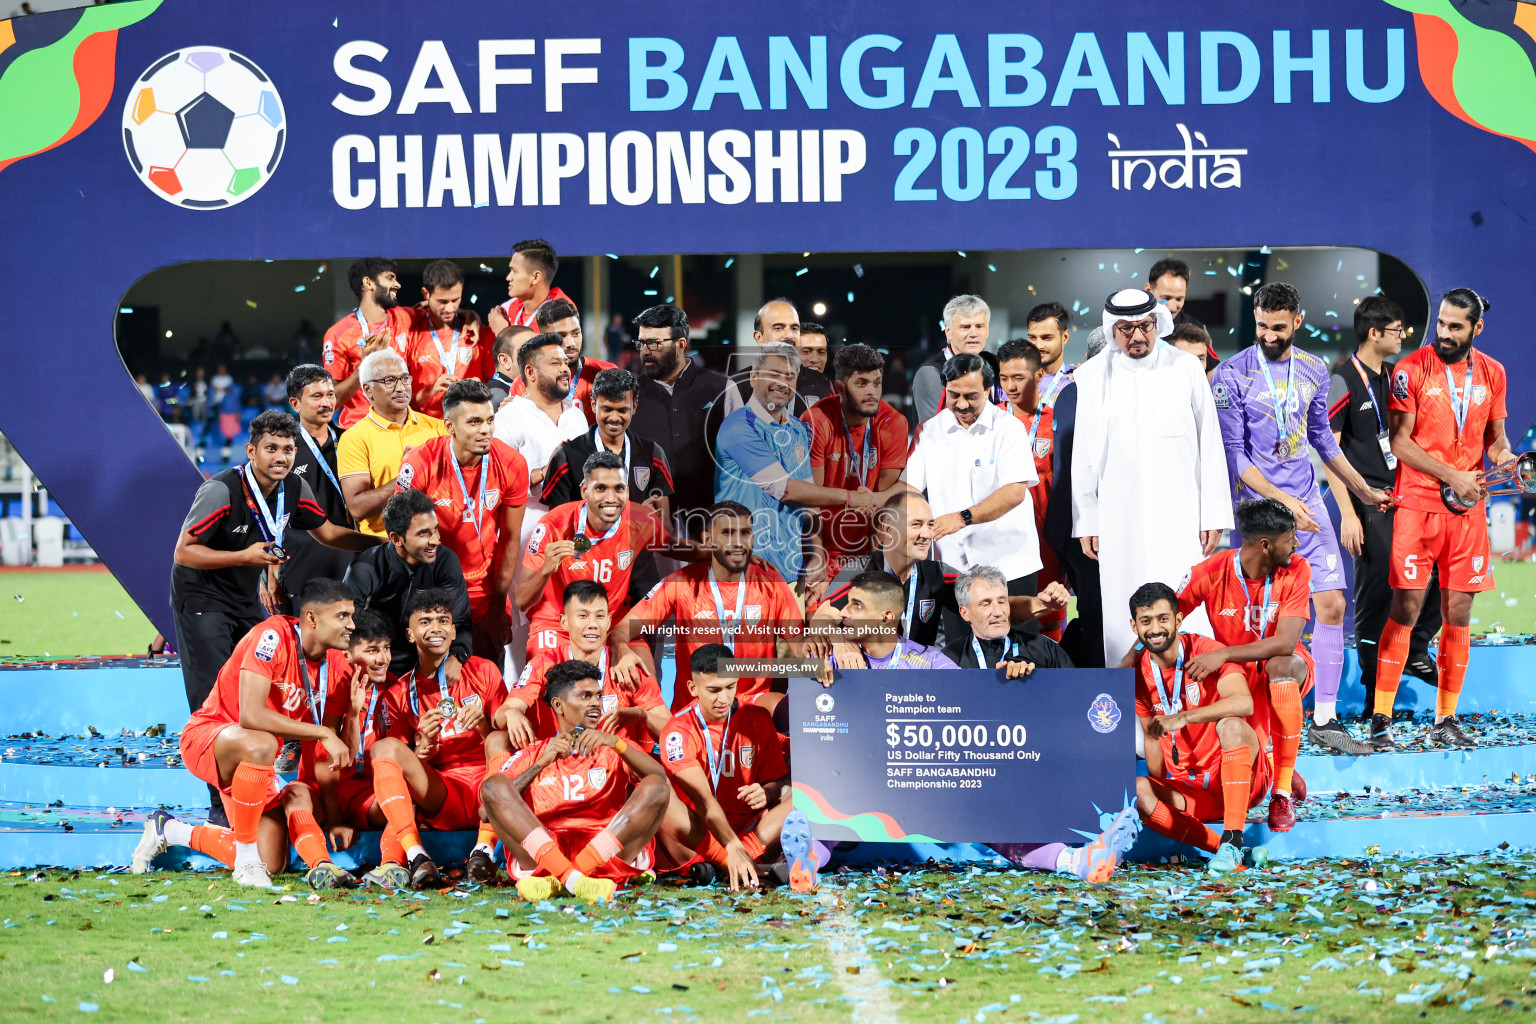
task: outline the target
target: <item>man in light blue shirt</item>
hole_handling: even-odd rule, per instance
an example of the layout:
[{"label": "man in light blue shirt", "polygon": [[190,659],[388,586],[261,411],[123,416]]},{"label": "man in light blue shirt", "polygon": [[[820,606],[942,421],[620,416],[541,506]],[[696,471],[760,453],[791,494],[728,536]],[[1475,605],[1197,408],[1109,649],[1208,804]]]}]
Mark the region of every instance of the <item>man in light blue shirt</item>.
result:
[{"label": "man in light blue shirt", "polygon": [[753,511],[755,551],[773,565],[789,583],[801,582],[801,592],[814,600],[825,588],[828,579],[826,554],[816,531],[818,518],[806,510],[815,507],[852,507],[873,510],[875,495],[866,486],[853,490],[816,486],[810,464],[811,428],[788,414],[794,399],[800,363],[798,353],[791,344],[775,343],[761,346],[750,380],[752,396],[746,405],[727,416],[718,432],[715,449],[715,501],[736,501]]}]

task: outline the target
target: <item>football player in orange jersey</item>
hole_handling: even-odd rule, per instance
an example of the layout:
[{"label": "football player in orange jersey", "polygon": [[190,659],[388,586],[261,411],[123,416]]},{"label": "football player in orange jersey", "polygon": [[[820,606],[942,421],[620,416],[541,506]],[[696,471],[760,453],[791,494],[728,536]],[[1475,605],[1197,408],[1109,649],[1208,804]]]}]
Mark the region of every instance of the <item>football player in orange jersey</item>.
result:
[{"label": "football player in orange jersey", "polygon": [[484,380],[495,374],[494,333],[482,324],[474,310],[462,307],[464,284],[462,269],[452,261],[441,259],[427,263],[422,272],[422,302],[413,312],[406,357],[413,388],[412,406],[419,411],[442,419],[444,394],[453,383],[469,379]]},{"label": "football player in orange jersey", "polygon": [[654,841],[672,794],[664,770],[651,756],[617,736],[597,728],[602,716],[600,671],[588,662],[570,661],[554,666],[546,675],[544,697],[562,730],[554,737],[523,748],[501,771],[491,774],[480,787],[484,807],[508,853],[509,871],[517,877],[518,894],[532,903],[549,898],[560,886],[587,902],[608,902],[616,889],[616,884],[649,871]]},{"label": "football player in orange jersey", "polygon": [[[1261,736],[1251,724],[1255,706],[1248,674],[1238,665],[1229,663],[1195,680],[1189,670],[1196,659],[1218,652],[1219,644],[1205,637],[1178,633],[1182,620],[1177,595],[1164,583],[1151,583],[1141,586],[1130,599],[1131,623],[1142,649],[1137,658],[1136,714],[1147,739],[1147,776],[1137,778],[1137,806],[1143,820],[1159,833],[1214,853],[1207,867],[1210,874],[1224,874],[1240,869],[1245,860],[1259,865],[1268,858],[1263,846],[1244,852],[1243,828],[1248,808],[1262,800],[1268,789],[1268,765]],[[1220,817],[1224,829],[1219,837],[1203,823]]]},{"label": "football player in orange jersey", "polygon": [[495,716],[494,726],[507,732],[513,746],[519,748],[556,734],[560,727],[542,696],[546,673],[557,664],[576,659],[596,666],[601,674],[603,715],[598,727],[650,749],[671,716],[654,677],[638,665],[621,683],[609,667],[608,644],[611,622],[604,586],[591,580],[577,580],[566,586],[560,627],[570,641],[556,649],[544,651],[529,661]]},{"label": "football player in orange jersey", "polygon": [[[719,662],[735,657],[729,646],[712,642],[699,647],[691,656],[688,690],[695,698],[667,722],[663,735],[663,763],[679,796],[685,801],[683,828],[672,839],[697,852],[699,871],[690,871],[695,881],[705,885],[723,875],[731,891],[760,884],[755,862],[762,860],[768,848],[776,845],[792,807],[785,748],[769,711],[754,705],[737,706],[737,679],[718,675]],[[805,864],[789,878],[795,891],[809,891],[818,865],[826,860],[825,852],[815,864]]]},{"label": "football player in orange jersey", "polygon": [[1395,491],[1397,500],[1389,575],[1393,601],[1378,649],[1377,685],[1369,742],[1378,750],[1392,749],[1391,714],[1413,630],[1433,567],[1439,570],[1443,618],[1439,650],[1435,719],[1428,736],[1430,745],[1466,749],[1476,746],[1454,716],[1468,663],[1470,614],[1475,593],[1494,588],[1490,544],[1485,516],[1484,453],[1493,465],[1504,469],[1514,456],[1505,430],[1507,377],[1503,365],[1472,347],[1484,327],[1488,301],[1469,288],[1456,288],[1444,295],[1437,314],[1435,341],[1398,361],[1391,384],[1390,419],[1391,448],[1398,461]]},{"label": "football player in orange jersey", "polygon": [[407,858],[413,889],[434,888],[442,884],[441,874],[421,844],[417,818],[437,830],[481,829],[465,867],[468,875],[478,883],[495,880],[494,832],[480,822],[478,789],[490,765],[502,765],[511,751],[505,733],[495,731],[491,723],[506,692],[499,670],[488,660],[471,656],[454,679],[447,678],[446,663],[456,635],[451,600],[445,591],[430,589],[415,593],[406,607],[407,637],[416,647],[417,666],[385,694],[386,712],[400,734],[377,739],[369,753],[377,805]]},{"label": "football player in orange jersey", "polygon": [[1179,593],[1179,611],[1186,616],[1203,604],[1219,647],[1191,659],[1190,678],[1198,681],[1227,664],[1240,664],[1247,670],[1257,706],[1253,719],[1256,728],[1273,742],[1274,791],[1269,810],[1269,828],[1281,833],[1294,827],[1294,803],[1306,800],[1305,781],[1294,771],[1304,719],[1302,698],[1314,685],[1315,671],[1310,652],[1300,645],[1301,633],[1310,615],[1310,564],[1298,556],[1297,520],[1288,507],[1275,499],[1261,498],[1241,502],[1235,516],[1243,540],[1241,549],[1216,553],[1193,567]]},{"label": "football player in orange jersey", "polygon": [[274,616],[254,626],[236,646],[203,704],[183,728],[179,747],[185,766],[200,779],[218,788],[232,827],[188,826],[161,809],[150,815],[132,861],[131,872],[141,874],[168,845],[187,845],[228,865],[239,885],[265,888],[271,885],[270,875],[286,867],[291,839],[310,868],[307,879],[314,888],[356,888],[358,881],[331,861],[307,785],[283,786],[273,765],[284,739],[301,741],[301,757],[310,761],[325,758],[333,769],[345,769],[352,764],[352,748],[342,736],[350,672],[345,653],[353,626],[353,594],[339,581],[321,578],[307,582],[300,594],[298,617]]}]

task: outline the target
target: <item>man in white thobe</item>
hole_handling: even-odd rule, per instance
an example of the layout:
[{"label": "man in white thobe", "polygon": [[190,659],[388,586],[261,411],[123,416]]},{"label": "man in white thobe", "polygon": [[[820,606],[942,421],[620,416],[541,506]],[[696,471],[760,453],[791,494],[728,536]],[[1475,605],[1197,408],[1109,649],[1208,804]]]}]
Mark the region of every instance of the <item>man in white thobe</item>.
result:
[{"label": "man in white thobe", "polygon": [[[1147,291],[1126,288],[1109,297],[1103,314],[1106,349],[1075,369],[1078,405],[1072,463],[1073,531],[1088,556],[1098,559],[1102,591],[1106,664],[1116,666],[1134,642],[1127,602],[1141,584],[1157,580],[1177,589],[1191,567],[1214,551],[1223,531],[1233,526],[1232,500],[1214,400],[1200,360],[1161,340],[1173,331],[1172,316]],[[1186,630],[1209,632],[1200,612],[1186,620]]]}]

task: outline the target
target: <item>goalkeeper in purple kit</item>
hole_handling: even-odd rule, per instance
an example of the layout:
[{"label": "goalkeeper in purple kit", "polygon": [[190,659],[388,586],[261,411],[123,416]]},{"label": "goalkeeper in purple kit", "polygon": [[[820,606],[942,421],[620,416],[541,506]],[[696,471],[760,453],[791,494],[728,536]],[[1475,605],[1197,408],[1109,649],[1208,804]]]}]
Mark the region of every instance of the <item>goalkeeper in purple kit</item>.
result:
[{"label": "goalkeeper in purple kit", "polygon": [[[839,639],[849,641],[859,649],[869,669],[957,669],[957,665],[939,649],[916,643],[901,635],[901,617],[905,606],[906,590],[894,574],[872,570],[860,574],[850,582],[847,601],[842,613],[843,634]],[[833,661],[829,658],[820,680],[824,686],[832,685],[834,674]]]},{"label": "goalkeeper in purple kit", "polygon": [[1331,371],[1321,358],[1293,347],[1294,336],[1304,319],[1299,292],[1288,283],[1270,282],[1253,293],[1257,344],[1221,363],[1212,378],[1212,388],[1236,501],[1264,496],[1281,502],[1296,516],[1299,553],[1311,567],[1313,611],[1316,619],[1311,648],[1317,671],[1314,719],[1308,735],[1315,741],[1342,754],[1369,754],[1370,748],[1356,740],[1337,719],[1336,702],[1343,666],[1343,619],[1346,606],[1344,569],[1337,538],[1325,509],[1308,449],[1315,449],[1323,462],[1364,504],[1384,508],[1390,504],[1390,492],[1370,487],[1344,456],[1332,434],[1327,403]]}]

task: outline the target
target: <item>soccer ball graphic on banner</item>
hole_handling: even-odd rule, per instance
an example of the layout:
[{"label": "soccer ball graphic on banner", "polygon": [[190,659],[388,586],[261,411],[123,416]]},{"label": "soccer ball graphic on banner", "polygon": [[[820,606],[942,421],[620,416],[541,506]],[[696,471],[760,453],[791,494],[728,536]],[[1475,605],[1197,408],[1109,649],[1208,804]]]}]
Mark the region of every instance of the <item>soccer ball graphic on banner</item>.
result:
[{"label": "soccer ball graphic on banner", "polygon": [[232,206],[254,195],[271,176],[282,156],[286,131],[284,108],[272,81],[254,62],[236,52],[219,47],[201,46],[175,51],[152,64],[130,88],[123,114],[123,137],[128,160],[145,186],[166,201],[190,209],[214,209]]}]

